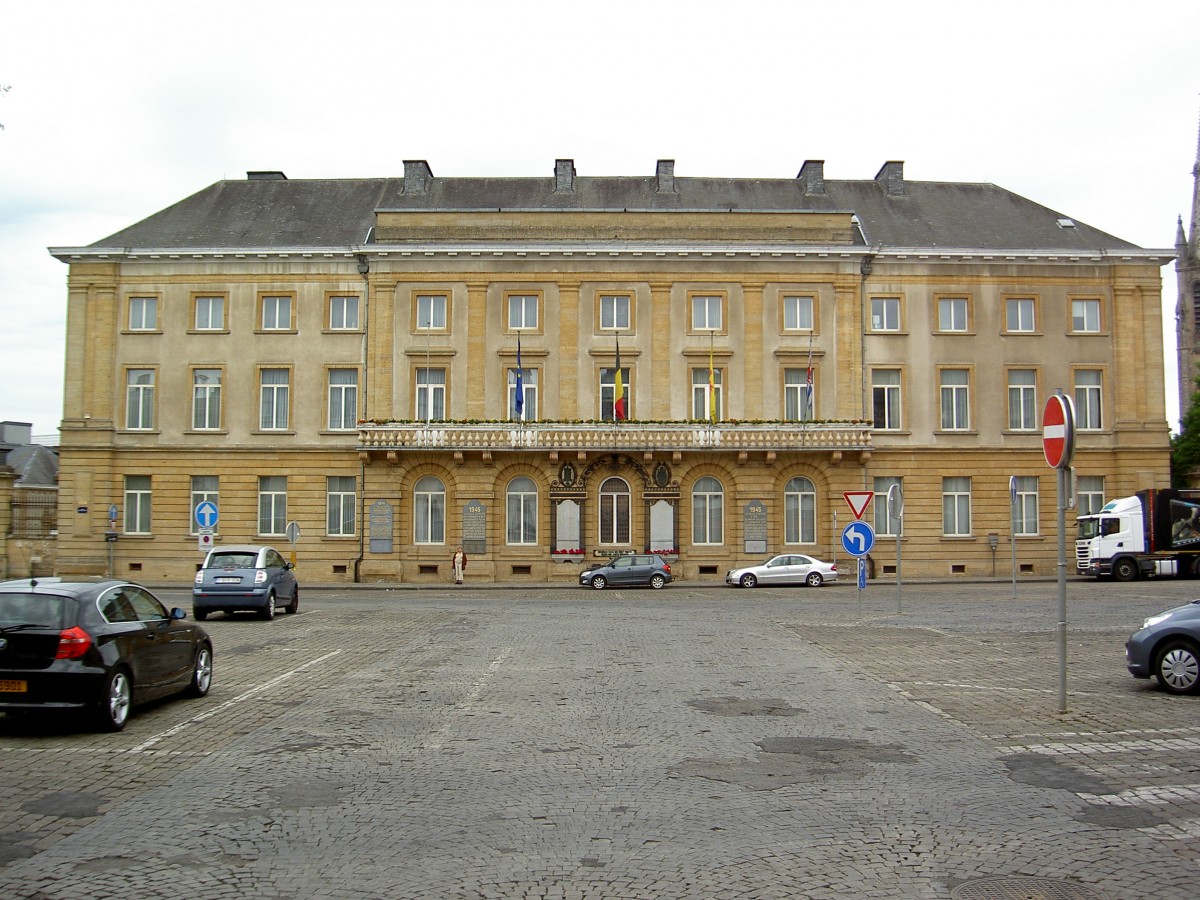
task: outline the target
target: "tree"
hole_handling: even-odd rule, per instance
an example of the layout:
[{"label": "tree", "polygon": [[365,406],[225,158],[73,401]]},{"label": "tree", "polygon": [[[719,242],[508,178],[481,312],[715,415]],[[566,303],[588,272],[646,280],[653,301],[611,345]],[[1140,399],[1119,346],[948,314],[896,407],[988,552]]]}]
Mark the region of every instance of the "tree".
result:
[{"label": "tree", "polygon": [[1193,392],[1188,410],[1182,419],[1180,433],[1171,439],[1171,476],[1172,486],[1178,488],[1191,487],[1190,481],[1200,469],[1200,376],[1193,380],[1198,390]]}]

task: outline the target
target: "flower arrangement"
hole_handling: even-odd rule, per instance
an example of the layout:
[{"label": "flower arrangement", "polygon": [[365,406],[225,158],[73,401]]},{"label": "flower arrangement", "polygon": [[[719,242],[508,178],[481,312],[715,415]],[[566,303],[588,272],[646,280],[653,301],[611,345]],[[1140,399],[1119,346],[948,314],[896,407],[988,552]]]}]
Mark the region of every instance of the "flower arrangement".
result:
[{"label": "flower arrangement", "polygon": [[649,551],[651,554],[662,555],[671,555],[678,556],[679,552],[678,548],[669,548],[667,549],[653,549]]},{"label": "flower arrangement", "polygon": [[552,553],[562,555],[583,555],[585,551],[581,548],[562,548],[551,551]]}]

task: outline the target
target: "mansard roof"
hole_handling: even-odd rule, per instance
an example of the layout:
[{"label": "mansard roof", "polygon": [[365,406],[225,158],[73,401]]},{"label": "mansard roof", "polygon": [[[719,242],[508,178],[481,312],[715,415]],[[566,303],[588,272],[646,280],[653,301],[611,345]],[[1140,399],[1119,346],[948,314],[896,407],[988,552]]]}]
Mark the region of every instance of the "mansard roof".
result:
[{"label": "mansard roof", "polygon": [[[372,243],[377,212],[586,211],[854,213],[859,230],[854,242],[866,249],[947,251],[1096,253],[1141,250],[1135,245],[990,183],[904,181],[900,163],[888,163],[873,180],[824,180],[822,165],[807,163],[796,179],[675,177],[672,164],[647,177],[576,177],[571,161],[559,161],[560,167],[552,177],[434,177],[425,163],[406,163],[406,177],[347,179],[288,179],[280,173],[249,173],[247,180],[222,180],[86,248],[84,252],[283,250],[368,248]],[[686,229],[677,238],[687,241]]]}]

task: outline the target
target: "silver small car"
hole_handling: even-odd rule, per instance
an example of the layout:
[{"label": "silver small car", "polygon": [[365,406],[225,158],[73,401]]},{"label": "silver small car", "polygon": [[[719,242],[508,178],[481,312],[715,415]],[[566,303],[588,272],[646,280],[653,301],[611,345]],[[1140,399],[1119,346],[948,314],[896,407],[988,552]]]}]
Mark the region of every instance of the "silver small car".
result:
[{"label": "silver small car", "polygon": [[274,619],[278,602],[286,602],[285,609],[288,613],[296,613],[299,602],[299,588],[291,563],[285,561],[281,554],[272,547],[256,545],[226,545],[210,549],[203,565],[196,573],[193,588],[193,615],[196,620],[204,621],[211,612],[255,611],[264,619]]},{"label": "silver small car", "polygon": [[761,585],[766,586],[800,584],[817,587],[827,581],[836,581],[838,576],[836,564],[826,562],[801,554],[783,554],[774,557],[761,564],[732,569],[725,576],[725,584],[751,588]]}]

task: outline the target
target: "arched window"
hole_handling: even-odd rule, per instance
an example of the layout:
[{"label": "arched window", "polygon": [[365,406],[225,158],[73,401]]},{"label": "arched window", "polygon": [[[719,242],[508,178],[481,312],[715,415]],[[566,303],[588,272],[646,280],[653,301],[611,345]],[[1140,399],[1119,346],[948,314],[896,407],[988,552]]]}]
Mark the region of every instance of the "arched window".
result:
[{"label": "arched window", "polygon": [[622,479],[615,476],[607,479],[601,484],[599,492],[599,543],[604,544],[613,544],[628,545],[630,537],[630,513],[631,501],[629,485]]},{"label": "arched window", "polygon": [[713,477],[706,476],[697,480],[692,490],[692,544],[723,544],[723,489],[721,483]]},{"label": "arched window", "polygon": [[794,477],[786,483],[784,500],[785,522],[785,544],[812,544],[816,542],[816,497],[815,488],[811,480],[805,477]]},{"label": "arched window", "polygon": [[514,479],[508,484],[506,507],[506,539],[508,544],[532,545],[537,543],[537,517],[538,501],[537,486],[530,477],[521,476]]},{"label": "arched window", "polygon": [[444,484],[435,476],[425,476],[418,480],[414,488],[414,544],[441,544],[445,542],[445,524],[446,500]]}]

